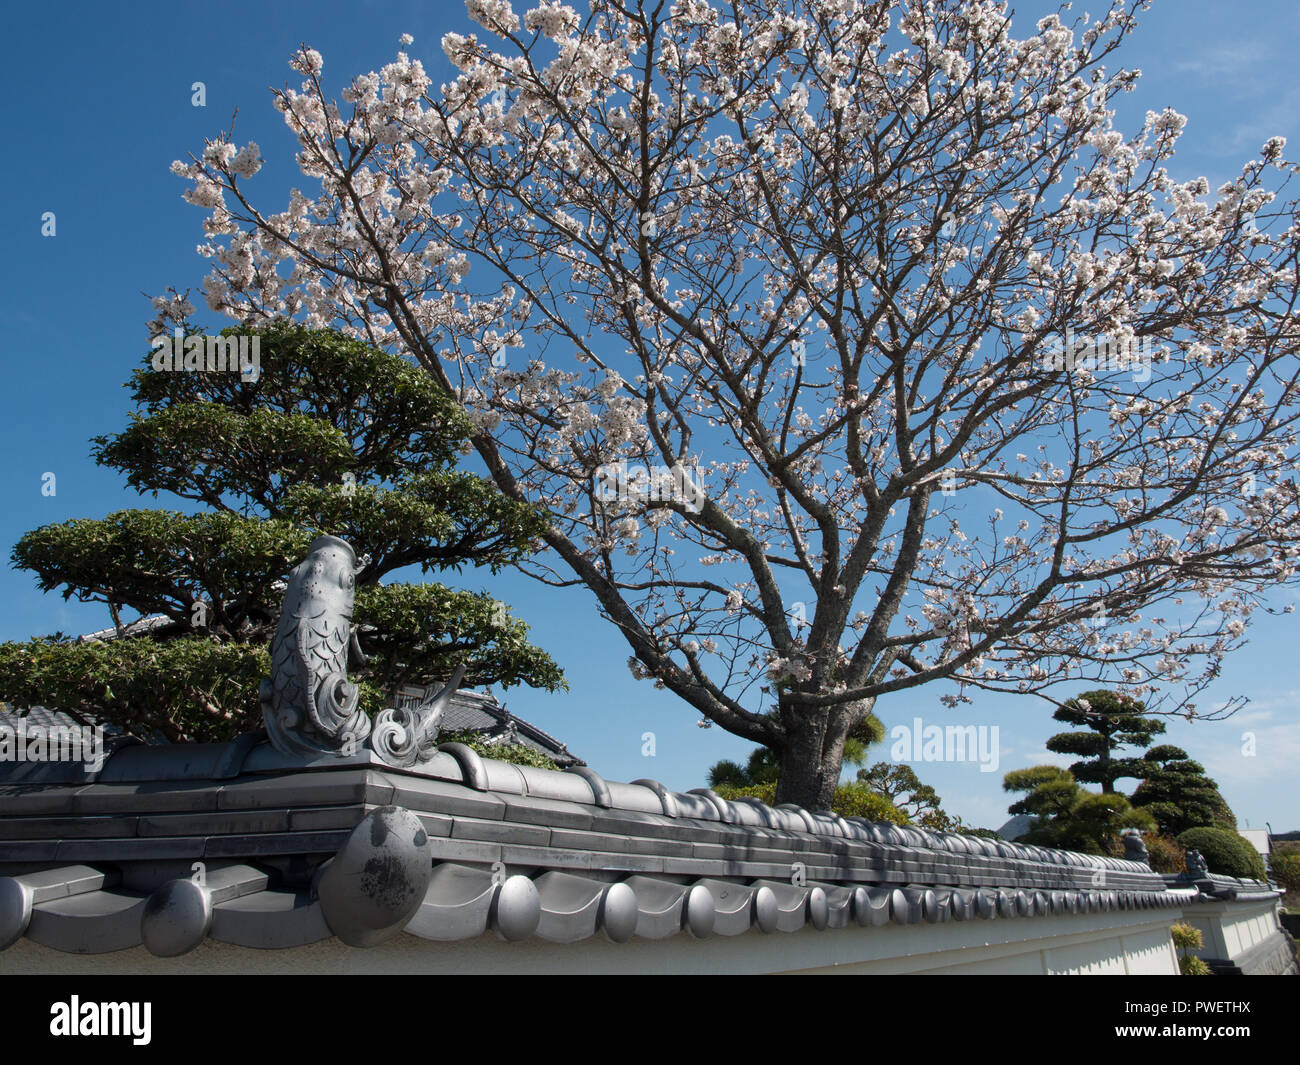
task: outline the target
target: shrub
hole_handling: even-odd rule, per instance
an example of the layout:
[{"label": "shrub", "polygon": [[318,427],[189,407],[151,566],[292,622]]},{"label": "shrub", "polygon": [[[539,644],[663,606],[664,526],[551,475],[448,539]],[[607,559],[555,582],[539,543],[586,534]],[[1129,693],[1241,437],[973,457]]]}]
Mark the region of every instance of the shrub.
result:
[{"label": "shrub", "polygon": [[1187,851],[1198,850],[1205,859],[1210,872],[1224,875],[1261,880],[1267,879],[1262,858],[1247,840],[1235,832],[1223,828],[1199,827],[1186,830],[1177,837],[1177,842]]},{"label": "shrub", "polygon": [[1171,926],[1171,934],[1175,947],[1179,953],[1179,968],[1182,975],[1211,975],[1211,969],[1202,959],[1189,952],[1203,947],[1203,936],[1200,930],[1182,921]]},{"label": "shrub", "polygon": [[996,831],[988,828],[972,827],[957,827],[953,831],[958,834],[1001,841],[1003,837]]},{"label": "shrub", "polygon": [[860,817],[869,821],[883,821],[901,825],[911,823],[907,814],[894,805],[887,797],[871,791],[857,782],[837,786],[832,802],[832,810],[844,817]]},{"label": "shrub", "polygon": [[1157,833],[1153,833],[1144,837],[1144,841],[1147,847],[1150,867],[1153,871],[1163,873],[1182,873],[1185,868],[1186,850],[1175,840]]},{"label": "shrub", "polygon": [[1300,854],[1292,851],[1276,852],[1270,856],[1269,863],[1273,878],[1278,884],[1288,892],[1300,891]]},{"label": "shrub", "polygon": [[[885,797],[868,789],[856,782],[837,786],[831,805],[832,811],[844,817],[860,817],[870,821],[885,821],[902,825],[911,823],[908,816]],[[719,797],[729,800],[744,798],[755,798],[769,805],[775,805],[776,782],[742,786],[719,784],[713,789]]]},{"label": "shrub", "polygon": [[559,766],[551,759],[535,749],[522,744],[508,744],[487,742],[481,734],[469,730],[441,732],[438,737],[438,743],[461,743],[475,751],[480,756],[514,764],[549,770],[558,770]]}]

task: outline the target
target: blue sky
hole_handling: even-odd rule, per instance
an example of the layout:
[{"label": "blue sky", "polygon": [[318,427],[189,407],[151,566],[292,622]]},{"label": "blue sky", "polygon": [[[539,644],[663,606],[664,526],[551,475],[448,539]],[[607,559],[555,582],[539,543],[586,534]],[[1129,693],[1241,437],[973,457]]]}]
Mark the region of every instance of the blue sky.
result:
[{"label": "blue sky", "polygon": [[[7,386],[0,398],[5,508],[0,513],[0,543],[5,557],[23,532],[48,522],[96,516],[127,506],[171,505],[137,497],[89,458],[89,437],[121,428],[130,405],[123,384],[147,347],[148,298],[170,286],[198,288],[207,264],[194,253],[204,212],[181,201],[184,184],[167,171],[171,161],[197,151],[238,113],[237,140],[258,140],[268,164],[255,180],[262,202],[280,210],[298,176],[292,162],[295,143],[271,103],[269,87],[298,81],[285,62],[301,40],[322,52],[330,85],[391,60],[404,31],[436,84],[454,76],[437,43],[444,32],[472,30],[459,3],[327,2],[223,4],[218,18],[210,6],[184,2],[107,5],[32,4],[11,10],[1,48],[12,154],[0,175],[0,296]],[[1271,134],[1287,136],[1292,158],[1300,148],[1300,9],[1286,0],[1251,0],[1233,5],[1197,0],[1158,0],[1116,63],[1144,71],[1138,90],[1118,102],[1118,128],[1135,132],[1146,111],[1172,106],[1190,119],[1173,170],[1184,180],[1203,174],[1213,189],[1236,173]],[[708,765],[722,757],[743,758],[750,745],[717,729],[700,729],[690,708],[630,676],[626,648],[585,591],[548,589],[517,574],[466,574],[462,586],[488,589],[533,626],[534,638],[566,668],[572,690],[567,697],[517,688],[506,695],[511,708],[555,734],[611,780],[654,777],[680,790],[703,785]],[[1300,829],[1300,795],[1294,783],[1300,758],[1300,684],[1291,667],[1300,619],[1258,613],[1250,643],[1231,659],[1200,707],[1238,695],[1250,696],[1251,706],[1224,722],[1189,724],[1173,718],[1166,738],[1208,766],[1243,826]],[[1058,729],[1040,700],[986,694],[958,712],[942,709],[936,690],[903,693],[876,709],[888,727],[924,723],[998,726],[998,771],[982,773],[977,762],[917,764],[917,771],[967,822],[996,827],[1007,818],[1002,773],[1029,764],[1070,761],[1047,753],[1042,743]],[[40,594],[30,574],[0,567],[0,640],[108,625],[104,609]],[[1022,35],[1051,6],[1020,3]],[[56,214],[57,236],[41,237],[41,219],[48,210]],[[207,106],[191,106],[191,84],[206,85]],[[56,475],[56,495],[42,495],[44,473]],[[1255,756],[1242,755],[1246,733],[1254,734]],[[654,757],[643,755],[645,733],[654,733]],[[872,759],[888,758],[888,743]]]}]

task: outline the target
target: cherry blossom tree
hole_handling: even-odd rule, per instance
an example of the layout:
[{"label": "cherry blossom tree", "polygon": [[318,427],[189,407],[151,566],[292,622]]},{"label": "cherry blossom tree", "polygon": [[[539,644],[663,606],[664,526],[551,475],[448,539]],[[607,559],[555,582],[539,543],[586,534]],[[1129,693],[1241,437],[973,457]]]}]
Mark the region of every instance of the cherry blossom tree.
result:
[{"label": "cherry blossom tree", "polygon": [[[290,191],[285,210],[265,212],[248,192],[262,154],[227,131],[174,171],[191,182],[186,199],[208,210],[206,305],[247,324],[285,317],[338,328],[416,359],[474,418],[476,455],[506,494],[550,510],[549,551],[527,564],[541,581],[584,585],[629,644],[632,673],[678,694],[708,723],[772,748],[781,767],[778,799],[824,809],[839,777],[844,741],[884,697],[929,683],[953,706],[982,691],[1052,695],[1051,685],[1094,680],[1138,699],[1181,685],[1170,711],[1188,713],[1271,590],[1296,579],[1297,203],[1284,192],[1295,170],[1275,137],[1222,188],[1170,170],[1184,117],[1153,111],[1131,136],[1115,128],[1115,97],[1133,89],[1139,72],[1111,67],[1143,4],[1117,0],[1100,18],[1049,16],[1015,37],[1006,5],[978,0],[591,2],[589,13],[547,2],[518,17],[507,0],[468,0],[486,36],[446,34],[441,46],[460,74],[436,89],[404,36],[395,61],[330,92],[321,55],[304,44],[292,61],[302,86],[275,93],[311,189]],[[160,331],[194,310],[172,289],[154,302]]]}]

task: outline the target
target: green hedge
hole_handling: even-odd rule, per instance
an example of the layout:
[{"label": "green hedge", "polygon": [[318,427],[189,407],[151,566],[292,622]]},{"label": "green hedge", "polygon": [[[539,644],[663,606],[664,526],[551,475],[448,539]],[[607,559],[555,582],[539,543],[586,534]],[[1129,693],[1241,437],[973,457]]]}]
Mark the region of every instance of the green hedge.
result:
[{"label": "green hedge", "polygon": [[1205,859],[1211,873],[1261,880],[1267,879],[1262,857],[1246,839],[1235,832],[1223,828],[1199,827],[1186,830],[1177,837],[1177,842],[1187,851],[1198,850]]}]

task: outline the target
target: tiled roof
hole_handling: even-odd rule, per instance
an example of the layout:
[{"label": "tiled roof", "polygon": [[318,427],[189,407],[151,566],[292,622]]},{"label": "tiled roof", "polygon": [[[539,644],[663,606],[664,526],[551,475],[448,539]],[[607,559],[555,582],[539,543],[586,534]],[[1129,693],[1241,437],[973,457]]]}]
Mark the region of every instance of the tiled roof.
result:
[{"label": "tiled roof", "polygon": [[81,642],[106,642],[121,638],[148,633],[167,628],[176,624],[174,620],[166,615],[161,614],[142,617],[123,626],[120,632],[115,626],[80,635],[77,639]]},{"label": "tiled roof", "polygon": [[[41,706],[35,706],[22,710],[9,709],[4,704],[0,704],[0,724],[8,724],[12,725],[20,723],[28,727],[38,726],[47,729],[51,727],[80,727],[81,723],[66,712]],[[120,729],[112,725],[105,725],[105,732],[111,734],[119,733]],[[93,726],[100,723],[94,717],[87,717],[87,722]]]},{"label": "tiled roof", "polygon": [[[696,937],[902,923],[1011,919],[1185,905],[1199,885],[1163,878],[1137,862],[876,823],[793,807],[726,801],[707,789],[676,793],[654,781],[612,782],[583,767],[556,773],[481,758],[463,745],[447,744],[425,765],[397,771],[368,752],[306,761],[284,757],[252,733],[227,745],[122,746],[96,775],[75,764],[0,765],[0,949],[24,935],[54,950],[101,953],[142,944],[158,955],[182,954],[206,938],[255,947],[292,947],[335,936],[354,946],[370,946],[400,932],[430,940],[461,940],[492,930],[509,941],[534,936],[567,943],[601,933],[615,942],[688,933]],[[1238,891],[1269,893],[1265,884],[1236,882]]]},{"label": "tiled roof", "polygon": [[[500,742],[528,746],[550,758],[563,768],[587,764],[570,752],[565,744],[528,721],[513,714],[488,693],[460,690],[454,693],[440,721],[441,730],[449,732],[467,730],[481,733]],[[441,689],[439,685],[426,689],[408,687],[399,691],[396,702],[399,707],[412,707],[430,699]]]}]

